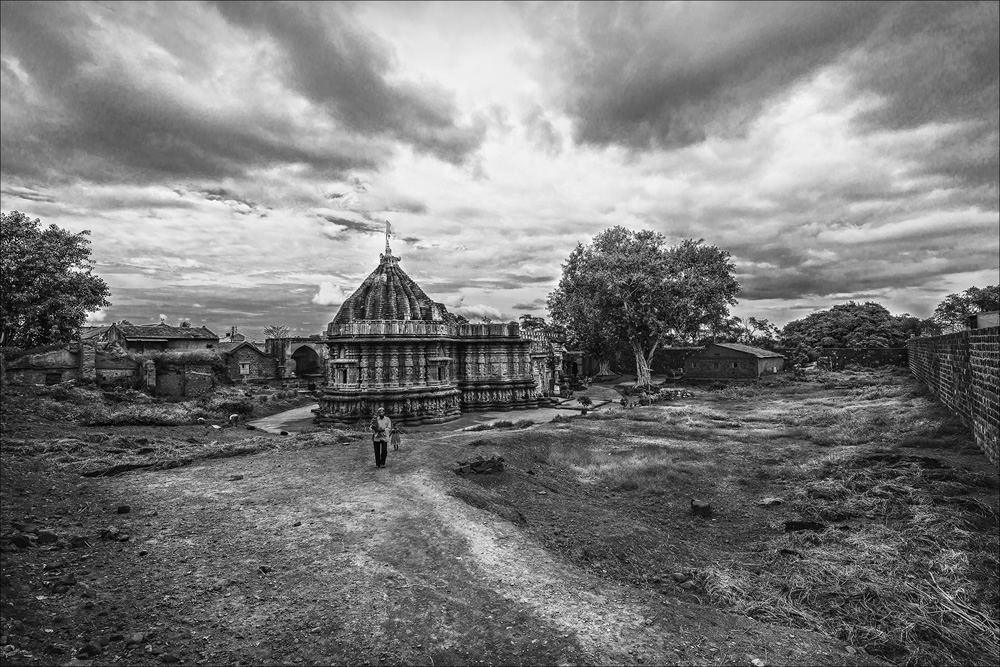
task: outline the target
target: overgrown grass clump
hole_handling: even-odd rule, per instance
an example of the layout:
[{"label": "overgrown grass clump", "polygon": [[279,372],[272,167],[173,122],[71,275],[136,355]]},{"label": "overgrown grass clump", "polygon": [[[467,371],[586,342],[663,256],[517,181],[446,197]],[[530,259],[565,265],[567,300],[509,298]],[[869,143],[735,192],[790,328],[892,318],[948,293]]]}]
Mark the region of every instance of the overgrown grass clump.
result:
[{"label": "overgrown grass clump", "polygon": [[[710,601],[767,622],[818,630],[896,664],[997,664],[1000,660],[1000,554],[995,505],[982,502],[997,494],[997,477],[950,461],[949,450],[960,455],[978,452],[968,429],[929,396],[904,369],[887,368],[868,371],[823,372],[807,380],[735,385],[711,393],[704,402],[601,411],[546,440],[535,455],[539,460],[574,471],[580,478],[635,497],[659,496],[681,505],[689,492],[721,505],[757,502],[763,495],[781,495],[785,501],[776,517],[808,519],[829,527],[821,532],[784,533],[782,523],[761,528],[759,535],[733,549],[718,549],[709,566],[701,568],[695,580]],[[641,556],[643,572],[669,568],[655,549]]]},{"label": "overgrown grass clump", "polygon": [[529,419],[517,420],[519,421],[501,420],[475,425],[462,430],[472,432],[492,430],[500,430],[507,429],[512,430],[529,428],[537,423]]},{"label": "overgrown grass clump", "polygon": [[995,614],[1000,606],[996,533],[982,530],[998,518],[989,507],[965,495],[983,486],[995,490],[995,480],[980,474],[930,467],[918,457],[898,460],[891,456],[880,460],[865,456],[826,461],[815,471],[817,480],[800,490],[796,505],[802,516],[825,521],[855,520],[817,533],[791,533],[772,538],[760,549],[702,570],[699,581],[711,600],[763,621],[824,631],[897,664],[995,664],[1000,652],[1000,625]]}]

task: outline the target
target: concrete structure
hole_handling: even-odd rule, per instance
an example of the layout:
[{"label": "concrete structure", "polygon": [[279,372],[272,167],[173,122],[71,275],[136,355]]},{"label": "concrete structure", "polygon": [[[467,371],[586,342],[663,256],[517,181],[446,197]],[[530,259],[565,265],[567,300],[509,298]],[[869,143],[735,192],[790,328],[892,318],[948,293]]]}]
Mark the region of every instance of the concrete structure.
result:
[{"label": "concrete structure", "polygon": [[517,324],[465,324],[432,299],[399,267],[399,258],[392,255],[388,244],[378,266],[343,304],[328,326],[324,343],[327,347],[326,372],[328,383],[320,399],[317,423],[354,423],[381,406],[399,423],[411,425],[449,421],[468,411],[529,409],[538,407],[539,384],[546,381],[532,357],[533,341],[522,337]]},{"label": "concrete structure", "polygon": [[733,343],[711,343],[703,350],[690,355],[684,360],[685,378],[695,380],[726,379],[754,379],[766,374],[773,374],[783,370],[785,358],[779,353],[750,346]]},{"label": "concrete structure", "polygon": [[968,328],[973,329],[995,327],[1000,326],[1000,311],[984,311],[968,316]]},{"label": "concrete structure", "polygon": [[161,322],[156,324],[134,325],[127,323],[114,323],[101,335],[104,340],[120,345],[124,349],[135,352],[183,351],[215,348],[219,341],[219,336],[205,327],[192,327],[187,322],[175,327]]}]

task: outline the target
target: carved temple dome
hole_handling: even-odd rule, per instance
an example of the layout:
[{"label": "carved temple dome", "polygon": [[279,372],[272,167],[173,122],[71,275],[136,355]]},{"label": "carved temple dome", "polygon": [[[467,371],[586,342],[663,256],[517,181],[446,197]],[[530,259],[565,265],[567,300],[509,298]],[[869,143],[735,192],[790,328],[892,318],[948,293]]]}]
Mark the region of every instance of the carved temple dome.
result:
[{"label": "carved temple dome", "polygon": [[406,320],[455,322],[455,316],[448,312],[444,305],[433,301],[424,292],[399,266],[399,258],[392,255],[388,248],[386,253],[380,255],[380,264],[342,305],[331,323],[331,326],[366,320]]}]

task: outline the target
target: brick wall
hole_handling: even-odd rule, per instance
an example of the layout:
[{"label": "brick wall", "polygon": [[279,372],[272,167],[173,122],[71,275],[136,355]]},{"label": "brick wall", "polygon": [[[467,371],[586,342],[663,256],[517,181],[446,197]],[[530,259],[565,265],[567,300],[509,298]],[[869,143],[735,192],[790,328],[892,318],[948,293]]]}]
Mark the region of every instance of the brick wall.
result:
[{"label": "brick wall", "polygon": [[998,395],[1000,384],[1000,327],[978,328],[936,337],[912,339],[908,344],[910,370],[939,400],[953,411],[972,429],[977,443],[993,464],[1000,468],[1000,399]]}]

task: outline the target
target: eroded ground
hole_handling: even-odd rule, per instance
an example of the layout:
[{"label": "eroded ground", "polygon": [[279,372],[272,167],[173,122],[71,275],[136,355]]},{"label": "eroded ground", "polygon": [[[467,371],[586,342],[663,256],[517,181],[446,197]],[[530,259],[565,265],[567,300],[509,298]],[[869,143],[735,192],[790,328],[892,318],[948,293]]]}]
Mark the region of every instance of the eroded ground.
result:
[{"label": "eroded ground", "polygon": [[[83,657],[95,664],[333,664],[751,664],[874,664],[880,660],[832,633],[763,622],[709,605],[702,573],[726,560],[772,548],[783,520],[803,517],[792,502],[798,480],[767,472],[809,459],[807,438],[749,439],[745,458],[717,468],[699,447],[738,431],[797,429],[785,396],[748,400],[704,395],[688,402],[572,419],[511,432],[437,432],[408,435],[385,469],[375,469],[370,443],[363,434],[279,436],[232,429],[224,437],[303,443],[301,447],[194,463],[173,469],[133,471],[114,477],[83,478],[50,460],[4,454],[3,522],[4,664],[67,663]],[[644,447],[658,447],[668,438],[652,425],[674,429],[674,447],[690,447],[655,493],[594,458],[635,463],[633,474],[643,474]],[[456,476],[455,461],[495,454],[508,460],[502,475]],[[119,438],[182,439],[189,431],[132,428],[115,431]],[[716,508],[712,519],[691,516],[686,505],[700,491]],[[982,465],[967,445],[950,452],[965,465]],[[62,440],[110,430],[66,426]],[[35,535],[30,548],[11,548],[9,540],[15,534]],[[765,495],[784,495],[786,504],[775,508],[756,504]],[[41,545],[41,530],[54,534],[56,541]],[[582,448],[590,452],[588,460],[573,458]],[[692,440],[703,427],[711,437]]]}]

